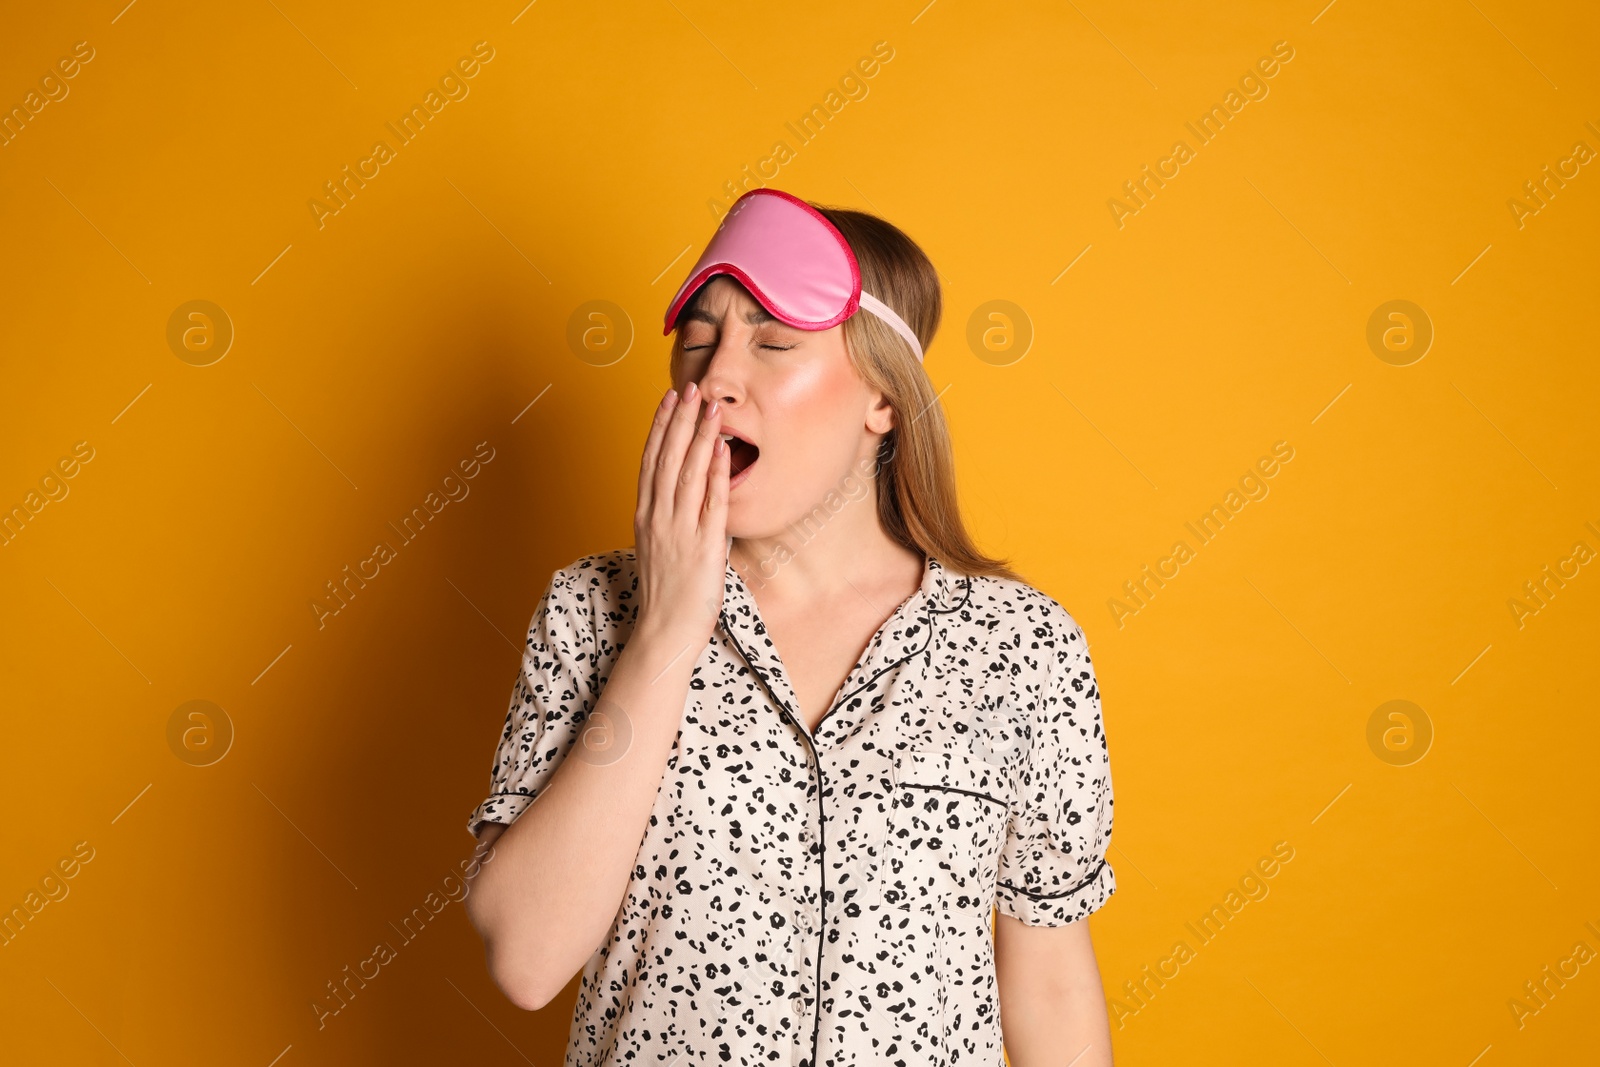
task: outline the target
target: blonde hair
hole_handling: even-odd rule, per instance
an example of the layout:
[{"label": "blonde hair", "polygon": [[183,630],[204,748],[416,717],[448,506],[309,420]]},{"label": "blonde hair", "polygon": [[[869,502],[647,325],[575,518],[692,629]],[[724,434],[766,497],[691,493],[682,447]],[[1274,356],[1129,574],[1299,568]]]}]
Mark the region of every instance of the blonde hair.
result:
[{"label": "blonde hair", "polygon": [[[876,477],[878,516],[888,535],[903,546],[935,558],[947,568],[961,574],[1023,580],[1005,561],[979,551],[965,527],[958,504],[953,451],[945,415],[925,370],[907,343],[872,313],[856,313],[844,322],[844,338],[851,363],[866,385],[882,393],[895,412],[895,425],[881,442]],[[897,227],[873,214],[810,204],[842,233],[857,259],[863,288],[899,314],[927,352],[940,324],[942,301],[937,272],[923,250]],[[675,380],[681,357],[681,343],[675,334],[671,360]]]}]

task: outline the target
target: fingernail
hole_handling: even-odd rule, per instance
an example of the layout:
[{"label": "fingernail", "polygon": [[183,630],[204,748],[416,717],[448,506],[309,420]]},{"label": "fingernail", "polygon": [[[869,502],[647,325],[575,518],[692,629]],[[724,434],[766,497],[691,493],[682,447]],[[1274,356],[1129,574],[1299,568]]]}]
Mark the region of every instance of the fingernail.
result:
[{"label": "fingernail", "polygon": [[673,388],[669,388],[662,402],[663,407],[669,404],[676,398],[678,392]]},{"label": "fingernail", "polygon": [[686,399],[694,397],[697,392],[697,388],[696,383],[690,382],[685,390],[684,395]]},{"label": "fingernail", "polygon": [[706,414],[708,417],[714,415],[719,411],[720,403],[720,398],[712,401],[707,410]]}]

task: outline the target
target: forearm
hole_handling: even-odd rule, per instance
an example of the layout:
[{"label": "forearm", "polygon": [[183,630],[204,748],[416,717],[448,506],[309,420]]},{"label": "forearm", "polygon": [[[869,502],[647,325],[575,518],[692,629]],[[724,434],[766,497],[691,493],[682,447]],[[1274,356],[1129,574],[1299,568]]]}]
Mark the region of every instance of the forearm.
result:
[{"label": "forearm", "polygon": [[1101,977],[1085,920],[1054,928],[1028,927],[1007,916],[997,918],[997,973],[1004,1045],[1011,1067],[1111,1067],[1113,1061],[1110,1032]]},{"label": "forearm", "polygon": [[1090,986],[1066,986],[1054,989],[1044,988],[1006,998],[1002,1011],[1005,1046],[1010,1067],[1104,1067],[1111,1067],[1113,1061],[1104,995],[1097,980]]},{"label": "forearm", "polygon": [[605,938],[620,907],[679,726],[698,651],[679,638],[636,632],[619,656],[591,717],[592,730],[601,714],[609,717],[610,745],[591,748],[581,736],[538,797],[494,843],[494,862],[483,867],[468,899],[468,913],[485,942],[491,974],[510,1000],[532,1011],[556,995]]}]

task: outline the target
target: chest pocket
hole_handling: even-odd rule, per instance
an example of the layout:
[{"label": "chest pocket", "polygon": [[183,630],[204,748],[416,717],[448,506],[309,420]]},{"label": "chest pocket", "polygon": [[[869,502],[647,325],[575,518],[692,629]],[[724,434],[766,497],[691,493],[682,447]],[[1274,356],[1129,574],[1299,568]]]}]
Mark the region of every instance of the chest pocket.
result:
[{"label": "chest pocket", "polygon": [[1004,769],[963,751],[898,752],[893,762],[889,817],[879,874],[883,906],[941,914],[962,910],[986,910],[992,903],[998,855],[1007,828],[1012,790]]}]

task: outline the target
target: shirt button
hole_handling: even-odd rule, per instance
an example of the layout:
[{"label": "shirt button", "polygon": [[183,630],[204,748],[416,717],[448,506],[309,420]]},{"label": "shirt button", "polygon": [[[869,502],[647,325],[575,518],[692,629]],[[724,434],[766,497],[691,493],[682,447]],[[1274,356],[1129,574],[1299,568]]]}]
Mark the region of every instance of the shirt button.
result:
[{"label": "shirt button", "polygon": [[805,1012],[805,997],[801,994],[795,994],[791,999],[791,1013],[796,1017],[803,1017]]}]

